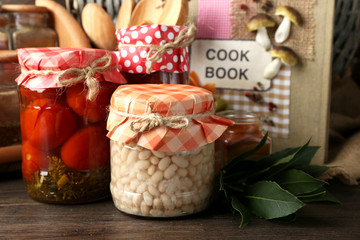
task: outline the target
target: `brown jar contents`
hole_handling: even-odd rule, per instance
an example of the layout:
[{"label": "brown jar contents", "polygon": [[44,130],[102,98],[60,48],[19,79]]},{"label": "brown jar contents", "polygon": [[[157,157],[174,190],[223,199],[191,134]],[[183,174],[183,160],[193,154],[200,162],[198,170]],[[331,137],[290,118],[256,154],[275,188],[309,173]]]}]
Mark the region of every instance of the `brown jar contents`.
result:
[{"label": "brown jar contents", "polygon": [[[216,142],[216,154],[215,171],[217,172],[230,161],[241,154],[246,152],[254,148],[262,139],[264,135],[260,127],[260,119],[256,114],[252,113],[241,112],[232,110],[220,112],[217,115],[234,121],[236,123],[232,126],[229,126],[228,128]],[[271,140],[269,136],[264,146],[253,154],[247,159],[257,161],[271,153]]]}]

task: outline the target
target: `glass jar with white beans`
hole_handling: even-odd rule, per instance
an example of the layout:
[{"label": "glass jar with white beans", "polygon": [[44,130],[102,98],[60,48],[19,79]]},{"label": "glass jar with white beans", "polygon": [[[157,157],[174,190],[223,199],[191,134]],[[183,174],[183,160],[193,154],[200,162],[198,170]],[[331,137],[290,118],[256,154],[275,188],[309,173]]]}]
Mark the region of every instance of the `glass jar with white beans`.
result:
[{"label": "glass jar with white beans", "polygon": [[112,96],[110,111],[107,124],[108,136],[111,140],[110,144],[111,152],[111,180],[110,189],[115,206],[121,211],[133,215],[152,217],[174,217],[188,215],[202,211],[209,206],[214,186],[214,172],[215,154],[214,141],[234,122],[217,116],[213,112],[213,95],[205,89],[181,84],[132,84],[118,87]]},{"label": "glass jar with white beans", "polygon": [[214,166],[214,147],[213,143],[198,148],[190,151],[175,153],[167,153],[159,151],[152,151],[137,145],[129,145],[113,141],[111,141],[111,183],[110,187],[115,205],[119,209],[127,213],[136,215],[162,217],[170,217],[190,214],[204,210],[209,205],[211,195],[213,188]]}]

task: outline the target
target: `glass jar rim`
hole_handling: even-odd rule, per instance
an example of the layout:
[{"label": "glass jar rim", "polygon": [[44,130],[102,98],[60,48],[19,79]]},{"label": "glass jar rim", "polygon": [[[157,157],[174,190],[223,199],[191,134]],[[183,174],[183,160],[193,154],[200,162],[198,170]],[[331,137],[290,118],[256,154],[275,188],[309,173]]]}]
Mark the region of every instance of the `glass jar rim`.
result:
[{"label": "glass jar rim", "polygon": [[260,115],[254,112],[250,112],[238,110],[227,110],[216,113],[217,117],[218,116],[229,119],[235,122],[235,124],[250,124],[259,123],[260,119]]}]

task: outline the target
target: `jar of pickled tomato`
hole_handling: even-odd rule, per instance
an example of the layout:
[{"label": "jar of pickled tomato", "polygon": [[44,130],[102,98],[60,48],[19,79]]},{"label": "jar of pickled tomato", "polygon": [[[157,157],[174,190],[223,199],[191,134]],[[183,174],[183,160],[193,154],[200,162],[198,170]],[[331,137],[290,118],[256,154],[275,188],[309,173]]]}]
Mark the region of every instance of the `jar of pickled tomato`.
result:
[{"label": "jar of pickled tomato", "polygon": [[134,215],[152,217],[174,217],[187,215],[199,212],[208,207],[214,187],[214,142],[232,122],[217,116],[213,112],[213,97],[211,93],[204,89],[192,86],[179,84],[126,84],[118,88],[114,93],[111,100],[111,106],[107,124],[108,136],[111,140],[111,181],[110,188],[115,206],[121,211]]},{"label": "jar of pickled tomato", "polygon": [[[246,152],[252,149],[261,142],[260,141],[264,138],[264,133],[261,128],[261,121],[259,117],[256,113],[249,112],[245,112],[233,110],[225,110],[227,111],[218,112],[217,115],[234,121],[234,125],[230,126],[216,141],[216,156],[215,171],[217,172],[230,161],[241,154]],[[259,160],[264,157],[271,153],[271,138],[267,137],[266,141],[263,147],[261,148],[248,158],[248,160]]]},{"label": "jar of pickled tomato", "polygon": [[106,128],[107,108],[112,94],[119,84],[125,83],[124,79],[117,69],[117,57],[113,52],[97,49],[63,48],[52,47],[54,48],[25,48],[17,50],[21,67],[21,73],[16,80],[20,98],[20,116],[22,143],[22,172],[27,192],[32,198],[41,202],[67,204],[90,202],[104,198],[110,195],[109,187],[110,177],[110,151],[109,140],[106,136]]},{"label": "jar of pickled tomato", "polygon": [[119,29],[116,32],[118,43],[119,68],[129,84],[189,84],[189,79],[188,75],[189,67],[189,57],[188,46],[194,40],[195,34],[195,27],[155,25],[149,25],[135,26]]}]

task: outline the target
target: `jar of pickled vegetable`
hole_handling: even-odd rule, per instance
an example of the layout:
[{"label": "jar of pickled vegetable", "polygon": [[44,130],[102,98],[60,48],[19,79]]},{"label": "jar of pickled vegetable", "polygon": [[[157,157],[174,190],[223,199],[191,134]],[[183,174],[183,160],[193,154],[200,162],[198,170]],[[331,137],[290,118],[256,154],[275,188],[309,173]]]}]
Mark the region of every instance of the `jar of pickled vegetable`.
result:
[{"label": "jar of pickled vegetable", "polygon": [[195,27],[173,26],[158,25],[149,25],[135,26],[119,29],[115,32],[118,40],[118,48],[119,66],[122,73],[130,84],[189,84],[188,74],[189,68],[188,45],[194,40],[195,34]]},{"label": "jar of pickled vegetable", "polygon": [[55,30],[49,26],[49,12],[47,8],[33,5],[11,4],[7,4],[2,6],[3,12],[9,16],[9,21],[6,27],[6,31],[7,31],[10,37],[10,49],[13,50],[20,48],[37,47],[52,47],[57,46],[57,36]]},{"label": "jar of pickled vegetable", "polygon": [[176,217],[196,213],[203,210],[209,205],[214,183],[214,142],[232,122],[217,116],[213,115],[213,97],[211,93],[204,89],[187,85],[175,84],[147,84],[131,85],[127,84],[119,87],[112,96],[109,117],[107,122],[108,136],[111,140],[111,182],[110,186],[112,197],[116,207],[123,212],[135,215],[153,217]]},{"label": "jar of pickled vegetable", "polygon": [[22,171],[27,191],[32,198],[42,202],[68,204],[94,201],[109,196],[110,170],[110,151],[109,140],[106,136],[106,127],[107,109],[113,92],[117,86],[125,81],[117,69],[117,57],[113,52],[97,49],[61,48],[26,48],[17,50],[21,67],[21,73],[17,79],[20,102],[20,113],[22,144]]},{"label": "jar of pickled vegetable", "polygon": [[[230,126],[216,141],[216,156],[215,171],[217,172],[230,161],[241,154],[246,152],[252,149],[260,143],[264,136],[264,134],[261,128],[261,121],[259,117],[256,113],[249,112],[245,112],[233,110],[228,110],[217,113],[218,116],[226,118],[234,121],[234,125]],[[267,136],[267,139],[263,147],[257,151],[252,154],[248,159],[256,161],[270,154],[271,152],[271,138]]]}]

